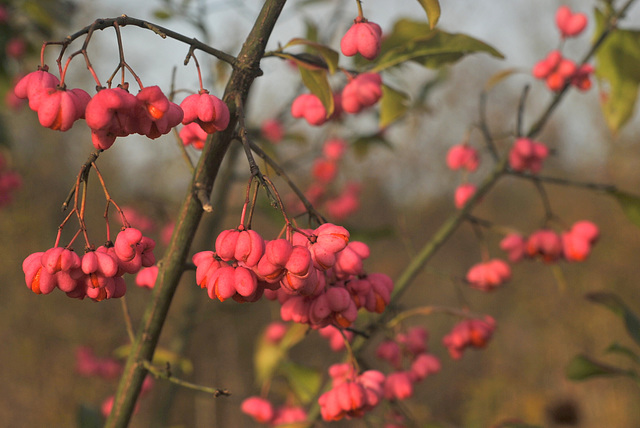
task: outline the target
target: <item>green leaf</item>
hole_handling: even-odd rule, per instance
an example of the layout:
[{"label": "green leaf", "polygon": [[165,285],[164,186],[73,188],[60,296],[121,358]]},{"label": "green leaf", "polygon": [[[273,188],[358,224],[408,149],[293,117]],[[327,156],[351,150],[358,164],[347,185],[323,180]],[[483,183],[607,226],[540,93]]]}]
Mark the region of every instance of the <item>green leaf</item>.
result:
[{"label": "green leaf", "polygon": [[104,423],[104,419],[99,409],[89,406],[85,404],[80,404],[77,411],[77,428],[101,428]]},{"label": "green leaf", "polygon": [[619,296],[612,293],[602,292],[587,293],[587,299],[595,303],[602,304],[624,320],[626,330],[630,337],[640,346],[640,320],[626,305]]},{"label": "green leaf", "polygon": [[316,23],[308,19],[305,19],[306,35],[306,39],[312,41],[317,42],[318,40],[318,28]]},{"label": "green leaf", "polygon": [[608,192],[613,196],[614,196],[620,205],[623,211],[629,220],[634,224],[640,228],[640,197],[627,193],[615,190]]},{"label": "green leaf", "polygon": [[[494,48],[475,38],[459,33],[449,33],[439,30],[431,30],[424,24],[404,20],[397,23],[393,33],[389,37],[390,41],[384,46],[386,52],[382,53],[372,71],[377,72],[410,61],[416,62],[428,68],[438,68],[457,61],[469,54],[484,52],[501,59],[505,57]],[[391,48],[391,43],[397,44]]]},{"label": "green leaf", "polygon": [[354,141],[353,146],[354,151],[360,158],[364,157],[372,146],[380,145],[391,149],[393,148],[392,144],[379,133],[375,133],[377,134],[368,135],[360,137]]},{"label": "green leaf", "polygon": [[325,108],[328,118],[334,111],[334,103],[333,94],[327,78],[327,74],[325,70],[312,70],[299,66],[299,70],[304,84],[311,92],[319,98]]},{"label": "green leaf", "polygon": [[313,41],[307,40],[300,38],[294,38],[287,43],[284,48],[291,46],[300,45],[306,46],[309,50],[317,52],[318,55],[323,58],[330,73],[333,74],[337,70],[339,58],[339,54],[334,50],[322,44]]},{"label": "green leaf", "polygon": [[308,328],[300,324],[293,324],[289,326],[286,334],[279,343],[275,344],[266,341],[264,335],[260,337],[254,357],[254,366],[256,374],[256,383],[261,386],[272,378],[278,369],[287,359],[289,349],[302,340],[306,335]]},{"label": "green leaf", "polygon": [[280,372],[287,380],[291,388],[298,398],[303,404],[307,404],[313,400],[317,394],[322,384],[322,376],[319,371],[306,366],[305,366],[290,362],[281,366]]},{"label": "green leaf", "polygon": [[405,114],[408,108],[409,102],[409,98],[407,94],[396,90],[386,85],[382,85],[382,98],[380,104],[380,111],[379,128],[384,129],[392,123],[397,120]]},{"label": "green leaf", "polygon": [[161,20],[165,20],[169,19],[173,16],[172,15],[171,11],[163,9],[156,9],[153,13],[154,17],[157,19]]},{"label": "green leaf", "polygon": [[622,355],[628,358],[633,362],[640,365],[640,357],[634,351],[627,347],[617,343],[613,343],[604,351],[608,353],[613,353],[617,354]]},{"label": "green leaf", "polygon": [[567,366],[566,371],[566,375],[570,380],[579,381],[587,380],[592,377],[621,375],[633,377],[634,373],[629,371],[623,370],[619,368],[607,365],[594,360],[586,355],[580,354],[574,357]]},{"label": "green leaf", "polygon": [[430,29],[434,29],[440,17],[441,11],[440,7],[439,0],[417,0],[426,12],[429,23]]},{"label": "green leaf", "polygon": [[[604,42],[596,54],[597,67],[595,73],[601,87],[601,107],[607,124],[612,132],[617,132],[626,124],[633,115],[637,100],[640,83],[640,38],[640,31],[615,29]],[[597,29],[595,34],[601,34],[605,26],[606,20],[602,12],[596,8],[595,13]]]}]

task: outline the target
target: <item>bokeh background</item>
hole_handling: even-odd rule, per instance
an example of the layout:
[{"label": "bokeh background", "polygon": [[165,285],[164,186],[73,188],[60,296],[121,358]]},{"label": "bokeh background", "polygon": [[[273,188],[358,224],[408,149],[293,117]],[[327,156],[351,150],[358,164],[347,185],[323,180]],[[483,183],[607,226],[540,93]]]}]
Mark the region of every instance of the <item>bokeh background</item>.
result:
[{"label": "bokeh background", "polygon": [[[532,261],[514,265],[512,281],[490,295],[471,290],[459,280],[481,256],[477,239],[469,225],[463,225],[439,252],[401,300],[400,309],[429,305],[463,307],[494,316],[499,327],[486,350],[468,352],[459,362],[451,359],[440,341],[457,320],[443,313],[409,319],[408,325],[423,325],[430,330],[430,351],[442,359],[442,371],[420,384],[405,407],[420,421],[433,421],[445,427],[486,427],[511,417],[542,426],[640,427],[640,389],[628,379],[606,378],[577,383],[565,379],[565,367],[575,354],[583,352],[624,368],[629,361],[603,352],[612,341],[634,347],[614,314],[585,300],[585,293],[603,290],[618,293],[631,308],[639,312],[640,230],[629,222],[614,199],[605,194],[572,187],[546,186],[554,212],[565,226],[585,218],[599,225],[602,236],[590,258],[584,263],[549,266]],[[532,124],[551,98],[543,83],[534,81],[527,71],[558,43],[553,17],[559,0],[474,2],[442,1],[441,29],[466,33],[493,45],[507,57],[502,61],[483,55],[471,56],[442,72],[409,66],[385,75],[385,81],[414,95],[428,82],[437,81],[423,105],[386,133],[392,147],[372,146],[363,155],[350,150],[341,167],[339,182],[362,182],[361,208],[343,224],[373,249],[366,269],[398,277],[415,253],[454,211],[452,193],[462,176],[447,170],[444,161],[447,148],[461,141],[470,125],[478,122],[479,93],[486,80],[504,67],[523,70],[495,88],[489,97],[488,122],[495,135],[513,135],[519,97],[525,84],[532,84],[525,110],[525,126]],[[44,297],[26,289],[20,264],[28,254],[51,247],[64,214],[59,209],[75,180],[77,172],[92,149],[87,128],[80,124],[64,134],[39,127],[32,110],[3,108],[3,151],[24,182],[10,205],[0,208],[0,380],[0,419],[6,427],[76,427],[80,414],[92,414],[115,389],[117,382],[79,376],[75,369],[77,347],[90,346],[98,356],[108,357],[127,342],[120,301],[99,302],[71,300],[58,291]],[[202,393],[173,389],[160,380],[143,400],[130,426],[215,427],[254,426],[238,409],[243,398],[258,393],[252,361],[256,341],[265,325],[278,317],[278,307],[269,301],[240,305],[209,300],[188,271],[177,293],[159,346],[180,351],[193,367],[182,377],[201,384],[230,389],[232,397],[214,399]],[[12,24],[35,48],[19,61],[5,57],[4,89],[11,85],[11,75],[36,69],[39,39],[57,40],[97,19],[125,14],[157,22],[235,54],[262,3],[256,0],[228,1],[63,2],[46,0],[10,4],[19,19]],[[625,191],[640,194],[640,157],[638,112],[622,131],[612,136],[603,121],[596,86],[587,93],[570,92],[539,138],[555,150],[545,166],[545,174],[574,180],[612,184]],[[119,204],[133,207],[154,219],[158,241],[162,225],[173,220],[190,176],[173,135],[153,141],[132,137],[121,139],[98,160],[110,192]],[[282,115],[288,133],[305,136],[267,147],[284,162],[303,188],[310,181],[309,168],[327,136],[339,133],[350,140],[376,123],[370,116],[317,130],[287,118],[287,107],[300,87],[299,74],[277,59],[267,59],[252,94],[247,119],[256,130],[264,120]],[[123,29],[126,58],[146,84],[169,88],[175,65],[175,88],[196,89],[197,77],[192,64],[184,68],[185,47],[137,29]],[[340,37],[355,14],[355,2],[336,1],[288,2],[269,45],[272,49],[306,33],[305,21],[319,27],[323,41],[337,49]],[[473,214],[527,234],[540,226],[545,212],[532,183],[510,177],[501,181]],[[223,192],[227,205],[216,225],[207,215],[194,250],[212,248],[214,239],[206,231],[237,226],[248,169],[240,156],[231,169],[235,179]],[[365,3],[365,15],[387,30],[398,17],[421,17],[425,14],[415,1],[386,2],[374,0]],[[320,371],[341,359],[314,333],[292,350],[291,358]],[[114,69],[117,56],[113,31],[97,34],[89,49],[92,60],[103,80]],[[229,69],[199,55],[211,91],[219,95]],[[94,175],[89,228],[100,241],[104,203]],[[150,294],[130,283],[126,299],[135,326]],[[267,236],[276,236],[282,223],[266,209],[257,212],[253,227]],[[80,58],[72,63],[72,86],[91,90],[93,85]],[[576,58],[589,48],[589,35],[568,43],[565,51]],[[492,256],[501,257],[498,233],[486,234]],[[488,153],[483,153],[483,167],[468,179],[477,183],[491,167]],[[592,17],[593,2],[564,2]],[[388,369],[373,356],[378,337],[368,348],[367,363]],[[640,7],[634,7],[622,26],[640,22]],[[471,132],[470,143],[482,148],[478,130]],[[55,48],[47,50],[47,62],[53,66],[57,53]],[[360,421],[344,421],[335,426],[367,426]],[[49,25],[28,26],[34,15]]]}]

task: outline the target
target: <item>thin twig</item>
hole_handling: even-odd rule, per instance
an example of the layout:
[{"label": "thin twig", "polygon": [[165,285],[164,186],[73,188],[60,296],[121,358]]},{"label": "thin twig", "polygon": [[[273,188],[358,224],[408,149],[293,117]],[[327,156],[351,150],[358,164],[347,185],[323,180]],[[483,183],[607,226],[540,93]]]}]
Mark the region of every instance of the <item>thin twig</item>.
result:
[{"label": "thin twig", "polygon": [[256,153],[261,158],[274,170],[277,175],[284,179],[287,184],[292,190],[303,204],[309,215],[321,224],[328,222],[313,206],[303,193],[290,178],[282,167],[254,142],[249,141],[250,146],[252,151]]},{"label": "thin twig", "polygon": [[66,37],[64,41],[51,43],[62,44],[64,49],[75,40],[84,35],[89,35],[97,30],[103,30],[118,25],[121,27],[128,26],[137,26],[137,27],[150,30],[164,38],[170,38],[179,41],[213,56],[229,64],[234,67],[237,65],[237,59],[233,56],[201,42],[195,38],[190,38],[171,30],[144,20],[123,15],[116,18],[100,19],[78,31]]},{"label": "thin twig", "polygon": [[215,397],[225,396],[226,397],[232,395],[228,389],[224,389],[208,387],[192,383],[172,376],[170,369],[169,363],[167,363],[167,369],[163,371],[154,366],[151,362],[145,360],[141,363],[145,369],[155,377],[159,379],[163,379],[186,388],[193,390],[207,393],[212,395]]},{"label": "thin twig", "polygon": [[130,314],[127,303],[126,304],[125,296],[122,296],[119,300],[121,301],[121,305],[127,333],[130,343],[132,343],[135,339],[135,335]]},{"label": "thin twig", "polygon": [[577,181],[563,178],[538,175],[534,175],[529,173],[517,172],[509,169],[508,173],[512,176],[528,180],[534,179],[551,184],[573,187],[585,188],[586,189],[610,193],[618,191],[617,187],[614,185],[601,183]]}]

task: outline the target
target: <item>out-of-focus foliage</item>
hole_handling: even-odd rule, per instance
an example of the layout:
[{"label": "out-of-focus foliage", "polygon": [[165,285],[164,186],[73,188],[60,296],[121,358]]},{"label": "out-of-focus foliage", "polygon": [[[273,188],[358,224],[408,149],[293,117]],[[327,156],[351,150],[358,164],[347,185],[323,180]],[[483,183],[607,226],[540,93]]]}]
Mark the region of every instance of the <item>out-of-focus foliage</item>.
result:
[{"label": "out-of-focus foliage", "polygon": [[[614,132],[619,131],[629,120],[632,116],[636,105],[640,83],[640,34],[638,30],[619,29],[606,40],[596,55],[597,64],[596,75],[601,85],[601,102],[602,110],[609,128]],[[595,8],[595,14],[597,27],[596,36],[602,32],[609,18],[606,12]]]}]

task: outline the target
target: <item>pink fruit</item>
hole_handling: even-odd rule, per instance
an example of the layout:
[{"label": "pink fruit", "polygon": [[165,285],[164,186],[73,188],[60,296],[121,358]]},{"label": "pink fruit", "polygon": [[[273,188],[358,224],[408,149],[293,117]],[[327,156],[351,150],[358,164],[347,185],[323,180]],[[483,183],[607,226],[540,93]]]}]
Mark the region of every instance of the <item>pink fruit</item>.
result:
[{"label": "pink fruit", "polygon": [[312,94],[302,94],[293,101],[291,108],[291,113],[294,118],[304,118],[310,125],[319,126],[323,124],[328,120],[327,115],[327,111],[319,98]]},{"label": "pink fruit", "polygon": [[344,88],[342,92],[342,107],[345,112],[354,114],[359,112],[363,109],[376,104],[382,95],[382,80],[379,74],[375,73],[362,73],[348,83]]},{"label": "pink fruit", "polygon": [[366,21],[359,17],[354,20],[354,23],[345,34],[341,40],[341,51],[346,56],[352,56],[359,53],[368,60],[372,60],[376,58],[380,52],[382,31],[379,25],[370,21]]},{"label": "pink fruit", "polygon": [[184,113],[182,121],[184,125],[194,122],[198,124],[205,131],[210,134],[226,129],[230,120],[230,114],[227,105],[220,99],[206,92],[197,94],[193,94],[185,98],[180,105]]},{"label": "pink fruit", "polygon": [[572,13],[571,9],[567,6],[562,6],[558,8],[555,18],[557,27],[560,31],[563,38],[577,36],[585,29],[588,22],[586,15],[582,13]]}]

